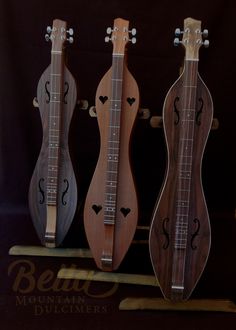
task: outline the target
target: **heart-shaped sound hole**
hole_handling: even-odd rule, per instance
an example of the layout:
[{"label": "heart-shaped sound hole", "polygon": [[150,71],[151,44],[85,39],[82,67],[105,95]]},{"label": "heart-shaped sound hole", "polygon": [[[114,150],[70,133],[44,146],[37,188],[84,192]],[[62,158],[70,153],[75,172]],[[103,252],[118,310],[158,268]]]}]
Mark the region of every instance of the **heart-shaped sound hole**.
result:
[{"label": "heart-shaped sound hole", "polygon": [[108,99],[108,97],[106,96],[99,96],[99,100],[104,104]]},{"label": "heart-shaped sound hole", "polygon": [[131,107],[132,105],[135,101],[135,99],[133,96],[132,98],[128,97],[127,99],[127,103],[128,102]]},{"label": "heart-shaped sound hole", "polygon": [[124,217],[125,217],[130,213],[131,209],[130,208],[126,208],[122,207],[120,210]]},{"label": "heart-shaped sound hole", "polygon": [[93,204],[92,207],[92,208],[97,215],[102,209],[102,206],[100,205]]}]

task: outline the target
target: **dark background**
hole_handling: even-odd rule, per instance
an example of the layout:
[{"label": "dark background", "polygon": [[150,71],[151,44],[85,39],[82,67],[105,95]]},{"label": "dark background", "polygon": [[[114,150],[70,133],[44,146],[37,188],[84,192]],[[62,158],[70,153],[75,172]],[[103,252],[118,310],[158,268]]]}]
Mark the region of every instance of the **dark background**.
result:
[{"label": "dark background", "polygon": [[[56,18],[64,20],[74,29],[74,43],[67,46],[67,65],[78,83],[79,98],[88,100],[89,106],[94,105],[95,93],[100,80],[111,64],[112,45],[104,42],[107,27],[112,26],[115,18],[120,17],[130,21],[130,27],[137,28],[137,43],[128,47],[128,65],[139,86],[141,99],[141,107],[150,109],[151,116],[161,115],[163,102],[168,90],[177,78],[184,55],[182,47],[174,48],[173,43],[175,27],[183,27],[183,20],[188,16],[202,21],[202,29],[207,28],[209,32],[210,48],[200,50],[199,72],[210,91],[214,102],[214,117],[219,120],[219,129],[210,132],[203,160],[202,179],[212,227],[212,247],[206,268],[193,294],[192,298],[218,298],[236,300],[236,250],[235,245],[236,221],[234,217],[236,196],[235,189],[235,121],[236,117],[234,77],[236,73],[235,4],[233,0],[195,1],[148,0],[144,1],[98,0],[50,0],[20,0],[0,0],[0,258],[0,321],[6,329],[75,329],[109,329],[142,329],[145,325],[149,329],[171,329],[178,321],[178,328],[189,329],[217,328],[236,329],[236,317],[232,314],[210,313],[185,313],[148,311],[124,312],[118,310],[119,301],[128,295],[161,297],[160,290],[146,287],[121,285],[112,298],[99,303],[109,305],[107,313],[58,314],[54,312],[35,317],[31,305],[16,307],[16,294],[12,288],[14,277],[8,275],[9,265],[20,258],[29,260],[36,265],[35,278],[48,268],[56,273],[62,264],[95,267],[93,262],[74,259],[59,260],[55,258],[12,257],[7,254],[12,245],[40,245],[31,221],[28,208],[28,191],[30,179],[40,150],[42,136],[41,123],[38,109],[34,108],[32,102],[36,94],[38,80],[50,61],[51,42],[45,42],[46,27]],[[138,119],[133,135],[132,152],[133,168],[139,196],[140,216],[139,225],[149,225],[152,212],[163,178],[165,167],[165,147],[162,129],[152,128],[149,121]],[[96,119],[90,117],[88,110],[82,110],[76,105],[70,131],[70,148],[76,173],[78,177],[79,205],[74,221],[63,243],[63,247],[87,247],[82,218],[83,204],[99,151],[99,134]],[[153,274],[146,245],[131,247],[120,268],[120,272]],[[40,290],[35,290],[30,294],[36,296],[45,295]],[[137,238],[147,239],[147,235],[137,233]],[[50,296],[56,293],[49,290],[46,294]],[[94,300],[86,303],[97,304]],[[105,284],[95,283],[98,287]]]}]

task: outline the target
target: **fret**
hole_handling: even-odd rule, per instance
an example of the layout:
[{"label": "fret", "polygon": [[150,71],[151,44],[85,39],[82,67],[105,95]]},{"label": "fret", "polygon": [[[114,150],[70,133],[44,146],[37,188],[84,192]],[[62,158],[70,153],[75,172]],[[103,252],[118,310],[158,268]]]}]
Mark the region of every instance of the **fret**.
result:
[{"label": "fret", "polygon": [[48,146],[48,165],[47,188],[47,201],[48,205],[56,205],[58,185],[58,173],[59,159],[60,137],[61,106],[62,84],[62,71],[61,73],[62,65],[62,50],[58,51],[52,51],[51,60],[50,85],[50,106],[48,116],[49,127],[48,128],[49,137]]},{"label": "fret", "polygon": [[[106,201],[108,201],[104,209],[104,224],[114,224],[115,219],[116,207],[116,200],[118,169],[119,156],[120,142],[120,119],[122,96],[123,70],[123,56],[119,56],[113,55],[112,71],[111,84],[112,84],[111,89],[112,94],[111,99],[109,111],[110,111],[110,116],[108,130],[107,159],[107,167],[106,176],[105,193]],[[109,212],[113,212],[114,216],[110,221],[105,215]]]},{"label": "fret", "polygon": [[183,85],[184,88],[197,88],[197,86],[195,85]]},{"label": "fret", "polygon": [[104,205],[114,205],[115,203],[115,201],[111,200],[105,200]]}]

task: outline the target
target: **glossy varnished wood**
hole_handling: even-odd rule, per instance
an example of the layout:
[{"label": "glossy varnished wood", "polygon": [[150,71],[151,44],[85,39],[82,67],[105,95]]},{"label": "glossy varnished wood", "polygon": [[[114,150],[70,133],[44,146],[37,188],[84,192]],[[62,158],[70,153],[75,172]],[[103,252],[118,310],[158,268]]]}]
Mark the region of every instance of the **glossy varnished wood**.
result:
[{"label": "glossy varnished wood", "polygon": [[[178,80],[169,91],[164,104],[163,113],[163,123],[165,134],[167,149],[167,168],[165,176],[165,180],[156,205],[153,214],[150,231],[150,252],[153,268],[160,284],[161,289],[165,297],[172,300],[184,300],[188,299],[198,280],[206,264],[209,253],[211,239],[209,218],[203,190],[201,177],[202,159],[205,146],[212,122],[213,109],[212,100],[209,91],[198,74],[197,77],[196,107],[194,130],[192,160],[191,187],[190,191],[187,236],[187,245],[184,251],[185,255],[183,260],[175,260],[175,255],[174,240],[176,228],[176,217],[177,191],[178,187],[177,180],[181,123],[183,115],[183,86],[185,73],[184,71]],[[173,279],[173,267],[183,267],[184,271],[184,291],[179,295],[174,293],[172,289]],[[199,99],[203,100],[203,106],[200,112],[196,112],[200,109]]]}]

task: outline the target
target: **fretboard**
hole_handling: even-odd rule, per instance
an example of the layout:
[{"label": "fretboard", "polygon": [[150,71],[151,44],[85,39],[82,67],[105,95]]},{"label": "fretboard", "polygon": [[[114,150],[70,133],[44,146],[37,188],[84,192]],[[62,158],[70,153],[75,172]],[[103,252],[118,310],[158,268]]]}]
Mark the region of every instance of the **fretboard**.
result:
[{"label": "fretboard", "polygon": [[57,203],[58,172],[60,140],[61,103],[62,89],[62,52],[53,52],[52,50],[51,57],[50,86],[50,104],[48,118],[48,165],[47,188],[47,205],[56,205]]},{"label": "fretboard", "polygon": [[186,60],[184,74],[183,93],[182,95],[183,99],[182,108],[180,112],[180,131],[178,153],[177,189],[176,206],[176,217],[175,240],[174,245],[176,249],[185,249],[187,244],[189,208],[192,172],[193,152],[194,134],[194,130],[196,119],[196,95],[197,83],[198,61],[192,61]]},{"label": "fretboard", "polygon": [[122,93],[123,73],[123,67],[124,55],[113,55],[112,66],[111,96],[109,112],[110,111],[109,129],[107,148],[107,159],[106,182],[105,196],[104,219],[104,224],[109,224],[113,225],[115,222],[116,211],[117,189],[118,168],[119,160],[120,138],[120,130],[121,108]]}]

